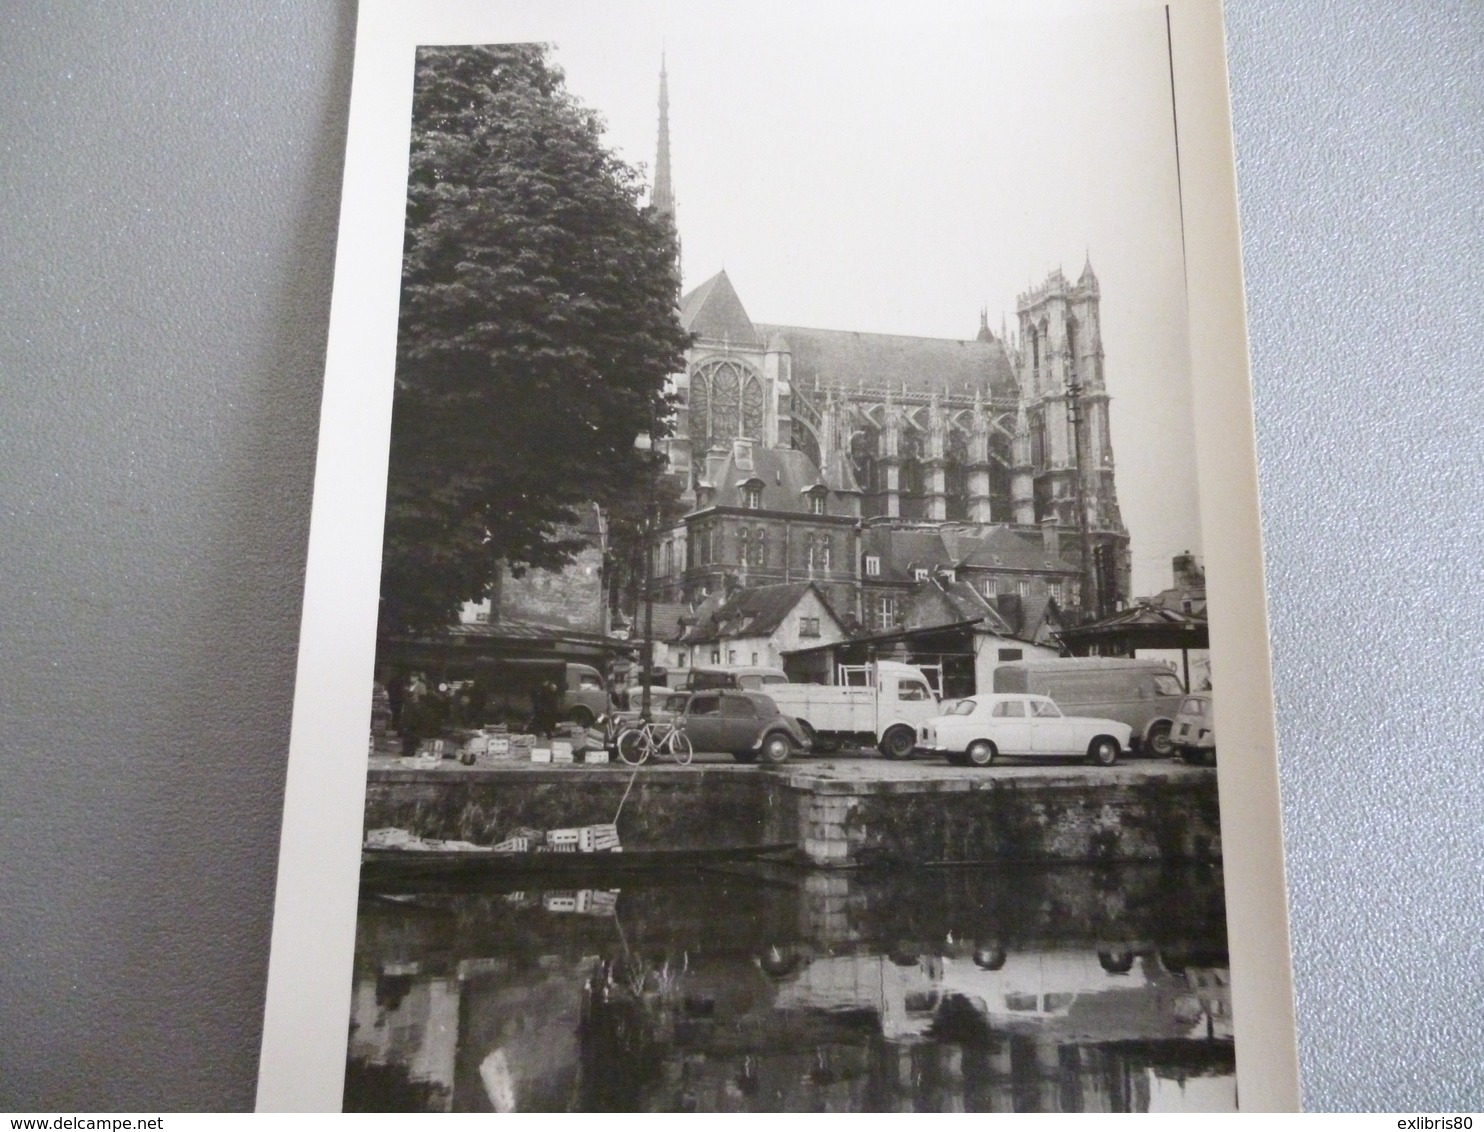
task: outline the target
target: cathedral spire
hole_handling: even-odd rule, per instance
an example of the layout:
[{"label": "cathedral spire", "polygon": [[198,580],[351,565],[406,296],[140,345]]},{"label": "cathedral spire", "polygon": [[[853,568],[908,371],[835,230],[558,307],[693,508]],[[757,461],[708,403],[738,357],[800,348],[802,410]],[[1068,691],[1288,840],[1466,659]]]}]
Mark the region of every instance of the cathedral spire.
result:
[{"label": "cathedral spire", "polygon": [[675,206],[671,175],[669,120],[669,100],[665,57],[662,50],[662,63],[660,72],[658,142],[654,181],[651,202],[657,211],[669,217],[673,223],[675,215]]}]

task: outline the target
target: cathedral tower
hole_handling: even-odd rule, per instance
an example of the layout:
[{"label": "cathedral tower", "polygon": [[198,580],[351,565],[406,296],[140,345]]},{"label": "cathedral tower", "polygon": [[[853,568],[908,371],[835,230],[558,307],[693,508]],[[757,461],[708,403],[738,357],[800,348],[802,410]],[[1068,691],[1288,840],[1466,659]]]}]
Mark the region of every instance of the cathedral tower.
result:
[{"label": "cathedral tower", "polygon": [[1100,320],[1100,289],[1089,258],[1075,284],[1057,268],[1041,285],[1018,296],[1017,309],[1021,342],[1019,376],[1025,422],[1022,449],[1017,455],[1016,521],[1023,524],[1053,518],[1062,533],[1062,545],[1075,545],[1080,523],[1076,508],[1078,495],[1078,438],[1074,433],[1070,388],[1074,382],[1081,388],[1081,489],[1098,577],[1098,612],[1109,612],[1129,596],[1128,533],[1123,525],[1116,493]]}]

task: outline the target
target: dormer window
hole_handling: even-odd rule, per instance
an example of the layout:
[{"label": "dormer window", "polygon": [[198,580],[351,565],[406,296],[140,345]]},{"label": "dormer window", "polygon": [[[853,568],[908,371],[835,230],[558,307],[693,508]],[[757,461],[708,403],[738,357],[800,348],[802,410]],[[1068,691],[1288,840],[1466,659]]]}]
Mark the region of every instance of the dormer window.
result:
[{"label": "dormer window", "polygon": [[761,509],[762,501],[762,490],[760,486],[748,485],[743,488],[743,506],[748,509]]},{"label": "dormer window", "polygon": [[913,568],[913,577],[915,582],[927,582],[929,575],[929,570],[926,568]]},{"label": "dormer window", "polygon": [[821,515],[825,514],[825,499],[822,493],[814,493],[809,498],[809,513],[816,515]]}]

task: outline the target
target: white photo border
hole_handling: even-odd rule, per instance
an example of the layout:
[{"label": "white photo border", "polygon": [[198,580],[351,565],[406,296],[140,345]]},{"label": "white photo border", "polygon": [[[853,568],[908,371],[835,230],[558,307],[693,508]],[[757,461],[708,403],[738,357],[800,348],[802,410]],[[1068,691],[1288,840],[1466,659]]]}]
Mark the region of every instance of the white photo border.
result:
[{"label": "white photo border", "polygon": [[[547,40],[552,10],[576,1],[509,0],[497,5],[449,0],[361,0],[287,778],[257,1093],[258,1111],[340,1111],[345,1074],[366,776],[366,739],[373,671],[410,135],[414,49],[423,44]],[[1220,0],[1178,0],[1169,7],[1184,217],[1198,473],[1215,671],[1222,673],[1222,747],[1247,753],[1219,764],[1227,918],[1233,980],[1238,1092],[1243,1111],[1295,1110],[1300,1102],[1270,664],[1233,149]],[[1020,15],[1158,7],[1128,0],[986,0],[985,7]]]}]

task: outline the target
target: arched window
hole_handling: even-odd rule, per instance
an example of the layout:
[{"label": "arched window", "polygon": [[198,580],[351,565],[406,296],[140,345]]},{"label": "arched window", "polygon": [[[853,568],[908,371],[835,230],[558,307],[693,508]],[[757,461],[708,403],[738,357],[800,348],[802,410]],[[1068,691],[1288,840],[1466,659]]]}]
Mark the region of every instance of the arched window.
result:
[{"label": "arched window", "polygon": [[746,565],[750,563],[751,549],[751,531],[744,527],[739,530],[738,536],[739,540],[739,554],[740,564]]},{"label": "arched window", "polygon": [[762,441],[765,416],[765,392],[760,376],[744,363],[731,359],[718,359],[704,363],[691,374],[688,425],[694,451],[701,457],[707,449],[716,446],[726,447],[733,438],[740,436]]},{"label": "arched window", "polygon": [[760,527],[756,532],[753,548],[754,559],[752,564],[764,568],[767,564],[767,530]]},{"label": "arched window", "polygon": [[829,535],[819,535],[819,567],[824,570],[831,570],[832,552],[832,541]]},{"label": "arched window", "polygon": [[1078,325],[1075,318],[1067,317],[1065,329],[1068,353],[1070,357],[1070,370],[1069,377],[1074,377],[1080,373],[1080,367],[1077,349],[1078,343],[1077,337]]}]

